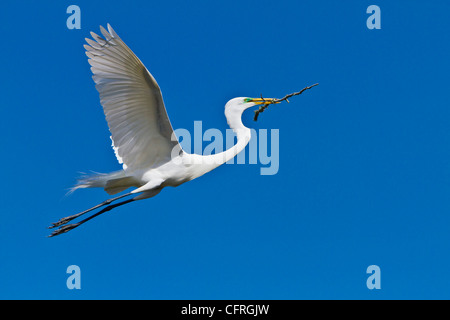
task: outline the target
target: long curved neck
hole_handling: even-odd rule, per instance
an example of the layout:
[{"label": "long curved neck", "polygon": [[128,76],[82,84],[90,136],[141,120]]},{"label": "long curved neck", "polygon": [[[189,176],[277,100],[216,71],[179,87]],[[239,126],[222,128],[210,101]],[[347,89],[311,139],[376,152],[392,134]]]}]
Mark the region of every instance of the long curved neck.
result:
[{"label": "long curved neck", "polygon": [[237,139],[237,143],[225,151],[211,156],[214,160],[214,165],[219,166],[233,158],[245,148],[249,142],[251,138],[251,130],[243,125],[241,118],[242,112],[240,112],[239,116],[227,116],[228,123],[231,129],[235,132]]},{"label": "long curved neck", "polygon": [[224,163],[235,157],[240,152],[245,149],[251,138],[251,130],[248,128],[242,125],[243,126],[238,129],[232,127],[233,131],[236,133],[237,139],[237,143],[232,147],[223,152]]},{"label": "long curved neck", "polygon": [[[230,160],[243,150],[249,142],[251,137],[251,130],[243,125],[241,118],[243,111],[252,105],[247,105],[244,107],[240,104],[231,103],[234,101],[230,100],[225,108],[225,116],[230,127],[235,133],[237,137],[237,143],[226,151],[211,155],[206,155],[190,154],[185,157],[187,166],[191,173],[191,179],[198,177],[214,169]],[[197,164],[193,166],[188,166],[191,164]]]},{"label": "long curved neck", "polygon": [[237,137],[237,143],[233,146],[225,151],[213,155],[201,156],[201,162],[208,165],[203,168],[207,172],[225,163],[234,157],[244,149],[249,142],[251,137],[251,130],[243,125],[241,118],[244,108],[231,107],[225,109],[225,115],[227,119],[228,124],[235,133]]}]

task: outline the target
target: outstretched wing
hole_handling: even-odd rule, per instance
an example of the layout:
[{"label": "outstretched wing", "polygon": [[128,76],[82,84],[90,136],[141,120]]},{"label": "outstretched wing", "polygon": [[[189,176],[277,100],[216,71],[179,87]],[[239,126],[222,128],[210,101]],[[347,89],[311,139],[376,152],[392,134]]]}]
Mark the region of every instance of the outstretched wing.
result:
[{"label": "outstretched wing", "polygon": [[179,145],[165,109],[160,89],[156,81],[138,58],[119,37],[108,23],[108,32],[100,25],[100,29],[104,39],[91,31],[91,36],[96,41],[86,38],[88,45],[84,45],[88,57],[96,87],[100,95],[100,99],[109,128],[114,150],[118,161],[123,164],[124,169],[128,168],[133,170],[157,166],[170,160],[172,150]]}]

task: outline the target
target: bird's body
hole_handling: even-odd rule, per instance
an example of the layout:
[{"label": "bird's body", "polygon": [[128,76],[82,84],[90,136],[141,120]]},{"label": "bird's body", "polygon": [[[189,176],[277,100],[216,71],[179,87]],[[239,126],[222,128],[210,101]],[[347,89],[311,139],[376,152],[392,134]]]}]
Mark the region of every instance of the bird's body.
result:
[{"label": "bird's body", "polygon": [[231,100],[225,107],[227,118],[233,119],[238,116],[240,121],[229,121],[230,126],[236,134],[237,138],[237,144],[225,151],[217,154],[204,156],[205,155],[190,154],[182,150],[179,145],[174,147],[170,160],[156,164],[150,167],[138,168],[129,167],[125,164],[123,170],[107,174],[99,174],[90,176],[79,180],[78,184],[72,189],[99,187],[104,188],[107,193],[113,195],[132,187],[136,187],[131,193],[141,193],[136,199],[144,199],[156,195],[155,191],[159,191],[163,188],[169,186],[175,187],[181,184],[199,177],[223,164],[241,152],[249,142],[251,138],[251,130],[243,125],[240,120],[242,113],[245,109],[235,102],[244,100],[246,98],[236,98]]},{"label": "bird's body", "polygon": [[[100,99],[111,134],[112,145],[119,163],[123,164],[123,170],[107,174],[97,174],[80,179],[71,191],[81,188],[102,188],[109,194],[113,195],[135,186],[131,192],[109,199],[98,205],[75,215],[64,218],[53,224],[50,228],[59,227],[50,236],[56,235],[69,231],[96,216],[113,208],[130,202],[155,196],[166,186],[176,186],[201,176],[231,159],[244,149],[251,137],[250,129],[244,126],[241,119],[242,114],[247,108],[257,105],[266,105],[280,102],[275,99],[251,98],[240,97],[230,100],[225,107],[225,114],[228,124],[237,135],[237,143],[229,149],[217,154],[204,156],[183,151],[175,135],[167,114],[159,87],[151,74],[108,24],[108,31],[101,27],[103,38],[91,32],[93,39],[85,39],[89,43],[85,47]],[[66,224],[70,221],[86,213],[103,206],[107,206],[95,214],[77,223]],[[133,196],[132,198],[113,205],[110,203],[127,196]]]}]

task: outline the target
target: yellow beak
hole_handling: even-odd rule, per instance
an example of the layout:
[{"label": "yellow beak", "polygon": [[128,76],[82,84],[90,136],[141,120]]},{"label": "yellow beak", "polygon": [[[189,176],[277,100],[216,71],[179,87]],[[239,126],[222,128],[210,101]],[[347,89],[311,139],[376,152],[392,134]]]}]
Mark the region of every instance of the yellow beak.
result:
[{"label": "yellow beak", "polygon": [[281,102],[277,101],[276,100],[278,99],[268,98],[253,98],[252,97],[251,102],[253,102],[257,105],[266,104],[276,104]]}]

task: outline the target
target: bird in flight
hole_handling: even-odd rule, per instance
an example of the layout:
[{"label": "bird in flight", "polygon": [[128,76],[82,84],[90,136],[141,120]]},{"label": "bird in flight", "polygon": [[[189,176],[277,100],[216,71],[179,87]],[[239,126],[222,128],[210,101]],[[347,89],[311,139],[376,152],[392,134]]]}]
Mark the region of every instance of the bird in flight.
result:
[{"label": "bird in flight", "polygon": [[[84,45],[95,83],[100,96],[100,101],[111,133],[112,147],[119,163],[123,165],[123,170],[105,174],[96,174],[79,179],[71,191],[82,188],[102,188],[110,195],[115,195],[131,187],[136,188],[129,192],[109,199],[80,213],[63,218],[48,227],[55,230],[49,235],[51,237],[65,233],[101,214],[119,206],[135,201],[150,198],[156,195],[165,187],[170,186],[174,187],[199,177],[225,163],[245,148],[251,137],[251,130],[244,126],[241,119],[243,111],[254,106],[262,106],[261,111],[271,104],[279,103],[297,93],[289,95],[282,99],[237,97],[227,102],[225,106],[225,116],[230,127],[237,135],[237,144],[223,152],[211,155],[189,154],[182,149],[175,135],[167,114],[160,89],[154,78],[139,59],[108,24],[106,29],[100,26],[103,37],[91,32],[92,39],[86,38],[88,44]],[[98,208],[102,209],[77,223],[68,223],[73,220]],[[124,197],[129,199],[116,202]]]}]

